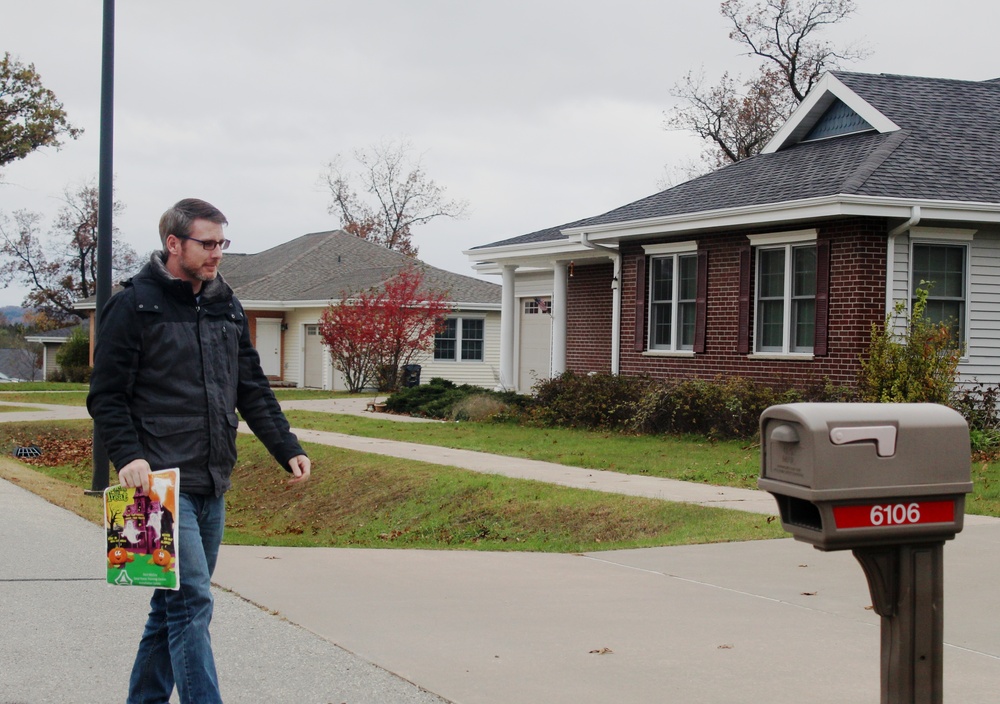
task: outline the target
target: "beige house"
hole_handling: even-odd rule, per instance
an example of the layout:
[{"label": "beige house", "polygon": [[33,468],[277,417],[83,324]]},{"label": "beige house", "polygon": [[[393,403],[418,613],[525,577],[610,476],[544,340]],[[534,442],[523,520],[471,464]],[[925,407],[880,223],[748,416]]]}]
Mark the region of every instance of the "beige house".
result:
[{"label": "beige house", "polygon": [[[226,254],[220,270],[242,303],[249,319],[251,337],[260,355],[264,371],[274,384],[346,391],[342,376],[334,367],[319,334],[319,319],[326,306],[339,304],[343,298],[381,285],[406,265],[414,263],[413,259],[339,230],[308,234],[256,254]],[[499,384],[500,286],[416,262],[423,272],[426,288],[447,292],[453,308],[446,332],[437,338],[434,351],[413,362],[421,365],[421,383],[440,376],[459,384],[469,384],[492,388]],[[93,311],[97,304],[92,299],[78,304],[80,309]]]}]

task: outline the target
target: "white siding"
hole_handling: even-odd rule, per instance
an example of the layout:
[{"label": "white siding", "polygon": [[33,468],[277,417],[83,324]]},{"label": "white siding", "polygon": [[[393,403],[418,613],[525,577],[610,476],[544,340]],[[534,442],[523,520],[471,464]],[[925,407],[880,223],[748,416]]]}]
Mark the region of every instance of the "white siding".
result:
[{"label": "white siding", "polygon": [[[893,273],[893,288],[892,301],[886,311],[887,315],[893,312],[894,305],[898,301],[905,302],[907,311],[909,307],[909,275],[910,239],[906,234],[895,237],[894,249],[895,251]],[[895,328],[897,334],[905,334],[905,320],[899,320]]]},{"label": "white siding", "polygon": [[543,271],[518,273],[515,279],[515,298],[542,296],[540,297],[548,297],[552,295],[554,286],[553,281],[554,274],[552,270]]},{"label": "white siding", "polygon": [[[1000,230],[980,228],[975,234],[969,249],[968,295],[967,304],[968,310],[967,351],[959,368],[960,380],[964,382],[979,381],[985,383],[1000,383]],[[909,266],[910,238],[906,236],[897,236],[896,241],[894,265],[893,296],[895,300],[909,300]],[[921,241],[933,238],[931,227],[921,231]]]},{"label": "white siding", "polygon": [[304,308],[291,310],[285,313],[285,321],[288,326],[284,339],[284,380],[295,382],[300,387],[304,384],[303,371],[304,347],[304,325],[318,323],[322,308]]},{"label": "white siding", "polygon": [[1000,237],[996,231],[979,231],[971,244],[970,257],[969,334],[968,361],[961,364],[959,370],[963,381],[977,380],[986,383],[1000,383]]},{"label": "white siding", "polygon": [[[417,359],[412,362],[421,365],[421,383],[426,384],[431,378],[438,377],[445,378],[457,384],[467,384],[493,388],[499,384],[500,353],[500,311],[491,311],[486,313],[465,312],[468,317],[482,317],[484,321],[484,361],[449,361],[433,360],[433,354],[426,354]],[[452,317],[463,317],[463,311],[456,311]]]}]

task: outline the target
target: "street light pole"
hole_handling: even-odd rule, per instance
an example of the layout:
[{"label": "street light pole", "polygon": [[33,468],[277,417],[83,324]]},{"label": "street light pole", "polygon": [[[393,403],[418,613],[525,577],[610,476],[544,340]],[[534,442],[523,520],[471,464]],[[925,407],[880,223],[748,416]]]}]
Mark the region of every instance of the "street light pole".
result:
[{"label": "street light pole", "polygon": [[[96,310],[92,334],[95,341],[100,330],[102,312],[110,297],[111,289],[111,274],[113,214],[113,135],[114,101],[114,34],[115,0],[104,0],[103,12],[102,67],[100,126],[97,264],[97,287]],[[102,492],[109,484],[109,458],[95,428],[93,440],[93,470],[91,492],[95,493]]]}]

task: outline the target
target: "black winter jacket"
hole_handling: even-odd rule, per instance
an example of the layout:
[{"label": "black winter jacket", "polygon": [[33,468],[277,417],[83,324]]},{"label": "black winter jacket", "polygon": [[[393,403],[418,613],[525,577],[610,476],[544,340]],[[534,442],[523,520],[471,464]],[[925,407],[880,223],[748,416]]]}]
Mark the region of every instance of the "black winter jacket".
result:
[{"label": "black winter jacket", "polygon": [[150,262],[109,301],[102,314],[87,405],[112,463],[118,469],[139,457],[148,461],[153,470],[179,466],[181,490],[188,493],[222,495],[230,486],[230,476],[236,460],[237,409],[279,464],[287,470],[290,458],[304,453],[280,409],[260,366],[259,356],[251,343],[245,314],[233,291],[221,276],[203,284],[200,299],[196,299],[190,284],[169,274],[159,253],[154,254]]}]

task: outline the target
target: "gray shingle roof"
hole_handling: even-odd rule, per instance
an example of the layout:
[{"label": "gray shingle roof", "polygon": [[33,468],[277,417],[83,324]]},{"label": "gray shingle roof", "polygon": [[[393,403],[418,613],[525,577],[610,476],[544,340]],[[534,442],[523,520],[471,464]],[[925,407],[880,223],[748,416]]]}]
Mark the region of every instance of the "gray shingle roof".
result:
[{"label": "gray shingle roof", "polygon": [[424,286],[435,290],[447,291],[450,301],[466,303],[499,303],[501,294],[499,285],[436,268],[342,231],[311,233],[257,254],[226,254],[219,270],[242,301],[298,301],[339,300],[345,293],[350,295],[381,285],[404,266],[416,263],[424,273]]},{"label": "gray shingle roof", "polygon": [[871,132],[797,144],[777,152],[756,156],[605,213],[569,224],[481,246],[485,248],[564,239],[559,230],[573,226],[602,225],[760,205],[776,204],[824,196],[849,195],[1000,204],[1000,79],[978,82],[904,76],[834,72],[836,78],[902,129],[885,134]]}]

